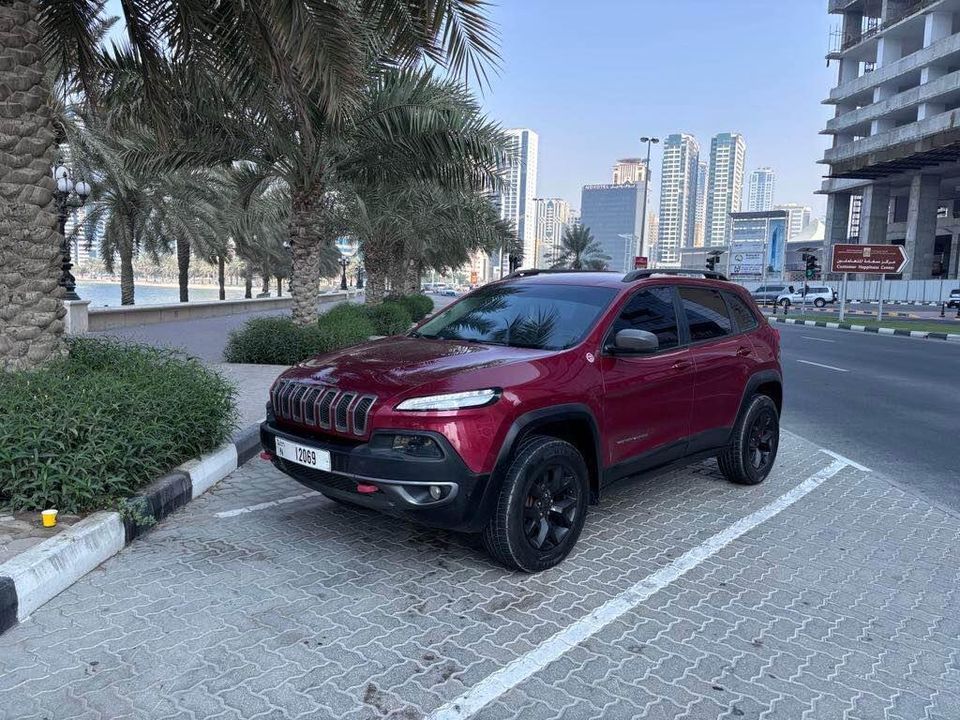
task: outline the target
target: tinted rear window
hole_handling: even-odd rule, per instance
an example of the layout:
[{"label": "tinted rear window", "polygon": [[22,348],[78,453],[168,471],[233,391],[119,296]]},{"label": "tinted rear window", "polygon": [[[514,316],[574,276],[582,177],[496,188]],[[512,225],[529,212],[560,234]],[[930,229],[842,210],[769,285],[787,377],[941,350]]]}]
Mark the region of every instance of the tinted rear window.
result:
[{"label": "tinted rear window", "polygon": [[705,288],[682,287],[679,292],[689,328],[691,341],[696,342],[713,339],[732,334],[732,324],[725,302],[718,291]]},{"label": "tinted rear window", "polygon": [[727,301],[730,312],[740,332],[746,332],[755,328],[758,326],[758,321],[755,315],[743,300],[733,293],[724,293],[724,296]]}]

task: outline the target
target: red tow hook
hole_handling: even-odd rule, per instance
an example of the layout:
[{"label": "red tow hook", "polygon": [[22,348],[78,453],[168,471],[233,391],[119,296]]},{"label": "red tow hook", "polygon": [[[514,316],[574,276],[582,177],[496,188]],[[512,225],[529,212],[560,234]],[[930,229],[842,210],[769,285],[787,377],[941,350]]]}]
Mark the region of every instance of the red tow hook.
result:
[{"label": "red tow hook", "polygon": [[260,459],[266,461],[272,461],[274,457],[273,453],[266,450],[262,450],[259,454]]},{"label": "red tow hook", "polygon": [[356,487],[356,492],[362,494],[373,494],[379,492],[379,488],[377,486],[370,484],[358,483]]}]

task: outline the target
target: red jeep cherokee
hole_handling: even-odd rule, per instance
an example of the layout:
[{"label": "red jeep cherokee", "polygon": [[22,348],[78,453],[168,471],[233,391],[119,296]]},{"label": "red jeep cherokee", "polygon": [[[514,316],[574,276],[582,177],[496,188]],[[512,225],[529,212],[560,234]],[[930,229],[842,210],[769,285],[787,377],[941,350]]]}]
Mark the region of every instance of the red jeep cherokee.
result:
[{"label": "red jeep cherokee", "polygon": [[599,501],[603,488],[618,479],[668,464],[717,456],[722,474],[735,483],[757,484],[768,475],[777,455],[782,391],[778,332],[765,322],[748,293],[719,274],[693,271],[559,272],[524,270],[473,291],[402,336],[385,338],[310,359],[285,372],[274,384],[261,434],[262,444],[280,470],[326,496],[438,527],[481,533],[486,548],[499,562],[530,573],[553,566],[568,554],[582,531],[588,504]]}]

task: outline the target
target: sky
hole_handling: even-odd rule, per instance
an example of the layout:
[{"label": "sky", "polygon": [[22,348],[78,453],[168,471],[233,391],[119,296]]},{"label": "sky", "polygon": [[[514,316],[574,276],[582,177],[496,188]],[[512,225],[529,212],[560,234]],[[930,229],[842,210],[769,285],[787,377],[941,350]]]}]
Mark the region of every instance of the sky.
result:
[{"label": "sky", "polygon": [[[718,132],[742,132],[747,144],[744,201],[749,171],[767,165],[777,172],[775,203],[796,202],[813,206],[815,217],[824,215],[825,197],[815,195],[825,168],[817,164],[829,140],[818,133],[831,115],[831,107],[820,104],[836,81],[836,67],[828,68],[824,59],[831,27],[837,21],[826,13],[826,0],[491,0],[491,16],[500,29],[502,63],[481,96],[486,111],[506,127],[529,127],[540,137],[537,196],[563,198],[579,209],[582,185],[609,182],[616,158],[644,155],[639,138],[687,131],[699,139],[702,159],[709,156],[710,138]],[[651,206],[659,196],[660,149],[655,146],[652,156]],[[107,12],[120,15],[120,0],[108,0]]]},{"label": "sky", "polygon": [[[507,127],[528,127],[539,133],[538,197],[562,197],[579,209],[581,185],[611,181],[616,158],[645,155],[638,138],[686,132],[698,137],[702,158],[709,155],[710,137],[719,132],[741,132],[746,140],[746,177],[756,167],[769,166],[778,174],[774,201],[810,204],[816,217],[824,214],[825,198],[814,195],[826,168],[817,164],[830,140],[820,134],[833,108],[820,104],[836,81],[836,67],[827,68],[825,56],[830,28],[837,21],[826,13],[826,0],[528,0],[495,0],[492,16],[500,26],[502,67],[482,97],[486,110]],[[654,145],[652,198],[659,195],[660,150]]]}]

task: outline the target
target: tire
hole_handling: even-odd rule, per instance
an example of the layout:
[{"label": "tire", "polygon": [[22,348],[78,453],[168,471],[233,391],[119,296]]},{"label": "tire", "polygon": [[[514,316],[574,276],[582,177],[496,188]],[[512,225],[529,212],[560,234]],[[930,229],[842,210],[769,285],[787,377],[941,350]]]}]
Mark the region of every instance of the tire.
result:
[{"label": "tire", "polygon": [[784,308],[788,308],[789,307],[791,303],[789,299],[785,298],[781,300],[779,304]]},{"label": "tire", "polygon": [[539,572],[559,564],[570,552],[583,529],[589,496],[589,483],[587,466],[580,452],[568,442],[553,437],[533,436],[522,443],[516,452],[503,480],[496,506],[490,520],[481,535],[485,549],[495,560],[509,568],[529,573]]},{"label": "tire", "polygon": [[814,306],[818,308],[822,308],[826,305],[826,301],[822,298],[816,298],[814,301]]},{"label": "tire", "polygon": [[[779,445],[779,414],[776,406],[772,399],[764,395],[754,395],[747,403],[733,430],[727,447],[718,454],[717,458],[720,469],[726,479],[736,484],[755,485],[766,479],[775,462]],[[768,439],[762,439],[769,433]]]}]

